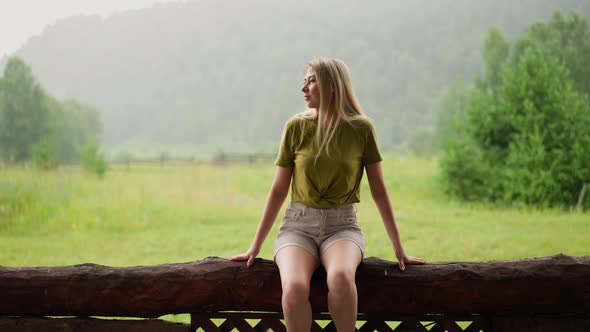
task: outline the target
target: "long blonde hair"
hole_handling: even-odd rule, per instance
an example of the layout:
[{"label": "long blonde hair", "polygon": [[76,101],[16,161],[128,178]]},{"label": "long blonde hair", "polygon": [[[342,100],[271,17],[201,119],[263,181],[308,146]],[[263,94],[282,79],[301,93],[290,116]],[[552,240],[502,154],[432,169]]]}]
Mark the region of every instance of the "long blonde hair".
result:
[{"label": "long blonde hair", "polygon": [[320,106],[316,109],[310,109],[300,114],[303,118],[317,122],[317,129],[315,139],[318,149],[318,156],[324,148],[328,156],[335,136],[341,124],[345,123],[350,123],[355,120],[366,117],[358,102],[353,90],[351,80],[351,76],[348,68],[344,62],[338,59],[332,58],[321,57],[311,60],[305,67],[306,71],[309,67],[315,75],[320,93]]}]

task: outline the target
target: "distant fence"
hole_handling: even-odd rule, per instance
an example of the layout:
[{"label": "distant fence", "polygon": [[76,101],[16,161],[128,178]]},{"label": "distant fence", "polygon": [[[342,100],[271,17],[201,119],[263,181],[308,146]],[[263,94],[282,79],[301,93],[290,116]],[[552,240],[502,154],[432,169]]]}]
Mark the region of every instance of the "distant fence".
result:
[{"label": "distant fence", "polygon": [[241,162],[251,163],[267,161],[274,161],[276,158],[276,154],[237,154],[219,153],[213,157],[212,162],[216,164],[232,163]]},{"label": "distant fence", "polygon": [[[234,262],[214,257],[191,263],[117,268],[90,264],[62,267],[0,267],[0,331],[195,331],[199,329],[206,331],[286,331],[281,319],[281,286],[278,270],[273,261],[257,259],[251,268],[246,268],[244,262]],[[430,263],[420,266],[408,266],[404,272],[399,271],[395,263],[369,257],[358,267],[356,280],[359,298],[359,331],[418,331],[422,332],[459,331],[544,331],[590,331],[590,257],[555,256],[513,261]],[[313,275],[310,300],[314,311],[313,331],[337,331],[327,313],[325,271],[320,268]],[[154,318],[167,314],[191,313],[191,324],[172,323]],[[136,317],[149,319],[98,319],[89,316],[116,317]]]},{"label": "distant fence", "polygon": [[214,155],[207,160],[198,159],[190,156],[186,157],[172,156],[165,153],[158,156],[146,157],[138,157],[131,155],[117,156],[109,161],[110,163],[128,165],[140,163],[145,164],[159,164],[163,165],[172,162],[188,162],[192,163],[197,162],[210,162],[217,165],[221,165],[231,163],[247,163],[251,164],[259,162],[273,162],[276,158],[276,154],[268,153],[227,153],[221,152]]}]

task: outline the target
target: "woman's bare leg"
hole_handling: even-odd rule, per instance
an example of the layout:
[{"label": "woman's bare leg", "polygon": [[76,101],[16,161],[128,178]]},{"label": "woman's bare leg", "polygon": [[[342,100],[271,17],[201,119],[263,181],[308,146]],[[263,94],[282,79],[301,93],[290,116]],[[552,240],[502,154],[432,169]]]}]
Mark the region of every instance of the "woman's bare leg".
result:
[{"label": "woman's bare leg", "polygon": [[312,310],[309,301],[309,297],[311,278],[312,274],[319,265],[318,259],[302,248],[297,246],[288,246],[279,251],[275,259],[280,271],[281,282],[282,286],[282,305],[286,326],[288,332],[309,332],[311,328],[312,316]]},{"label": "woman's bare leg", "polygon": [[324,253],[321,258],[322,263],[327,273],[327,282],[329,291],[328,296],[328,308],[338,332],[354,332],[357,315],[357,303],[358,299],[355,278],[356,270],[362,259],[362,254],[359,247],[353,241],[344,240],[340,240],[331,245]]}]

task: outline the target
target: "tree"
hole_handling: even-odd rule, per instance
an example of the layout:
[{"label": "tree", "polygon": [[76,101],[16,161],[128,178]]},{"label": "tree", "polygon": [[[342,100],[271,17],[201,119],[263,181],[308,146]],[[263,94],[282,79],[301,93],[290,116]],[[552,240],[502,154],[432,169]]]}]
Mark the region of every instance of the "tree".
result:
[{"label": "tree", "polygon": [[9,152],[5,151],[5,150],[3,142],[5,133],[4,133],[3,129],[6,125],[5,114],[4,108],[6,103],[5,101],[5,97],[2,92],[2,87],[3,81],[1,77],[0,78],[0,159],[2,160],[6,160],[8,159],[7,154]]},{"label": "tree", "polygon": [[45,93],[33,76],[30,67],[19,58],[13,57],[8,60],[5,68],[4,75],[0,81],[0,149],[5,160],[15,162],[24,161],[30,158],[32,146],[47,134],[47,127],[48,111],[44,103]]},{"label": "tree", "polygon": [[443,148],[445,144],[458,139],[462,136],[465,127],[466,115],[466,107],[468,90],[462,79],[456,78],[452,83],[450,88],[440,101],[436,121],[436,131],[435,136],[439,144],[439,148]]},{"label": "tree", "polygon": [[501,72],[504,64],[508,58],[510,49],[510,45],[504,38],[501,31],[497,28],[492,28],[489,32],[485,43],[483,55],[484,57],[486,69],[485,74],[485,81],[487,84],[487,88],[489,88],[494,95],[500,85],[501,87],[502,79]]},{"label": "tree", "polygon": [[57,149],[57,159],[62,163],[74,163],[80,161],[80,148],[89,143],[98,141],[100,132],[102,128],[98,111],[94,108],[74,100],[70,100],[60,101],[50,96],[47,96],[46,103],[50,112],[49,127],[49,135],[48,139]]},{"label": "tree", "polygon": [[557,58],[568,70],[569,74],[573,81],[573,86],[581,93],[590,96],[590,31],[587,20],[583,17],[574,12],[566,16],[557,11],[552,16],[548,23],[540,22],[534,24],[528,28],[524,36],[516,43],[515,47],[516,51],[513,55],[512,63],[517,63],[530,44],[538,44],[551,55]]},{"label": "tree", "polygon": [[[490,51],[491,40],[499,40],[497,31],[492,30],[485,47],[487,73],[469,93],[464,135],[447,144],[441,161],[442,178],[446,191],[463,199],[498,200],[548,206],[574,206],[585,184],[590,182],[590,108],[587,98],[574,87],[575,83],[569,70],[574,64],[566,64],[564,59],[578,59],[556,55],[556,48],[544,42],[550,38],[542,38],[530,32],[539,30],[540,24],[536,24],[516,42],[513,54]],[[511,49],[504,46],[495,49]],[[491,68],[498,72],[489,73]],[[511,61],[506,62],[507,55]]]},{"label": "tree", "polygon": [[98,111],[92,107],[73,100],[60,101],[46,94],[34,77],[30,68],[20,58],[10,58],[6,65],[4,75],[0,80],[0,156],[5,160],[12,162],[28,161],[33,158],[36,164],[42,163],[44,168],[54,167],[58,163],[73,163],[80,160],[79,151],[80,147],[91,142],[96,142],[102,128]]},{"label": "tree", "polygon": [[524,53],[514,71],[505,72],[505,83],[502,88],[501,108],[512,111],[510,115],[515,130],[506,152],[505,168],[505,194],[508,199],[534,204],[574,206],[584,183],[590,182],[590,108],[587,102],[574,87],[566,66],[540,46],[529,47]]}]

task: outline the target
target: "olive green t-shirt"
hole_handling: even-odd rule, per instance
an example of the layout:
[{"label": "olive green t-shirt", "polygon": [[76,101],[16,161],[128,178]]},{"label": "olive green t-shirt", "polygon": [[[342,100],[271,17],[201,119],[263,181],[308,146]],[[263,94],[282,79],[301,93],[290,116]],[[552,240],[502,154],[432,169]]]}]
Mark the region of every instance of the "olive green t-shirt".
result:
[{"label": "olive green t-shirt", "polygon": [[286,121],[281,144],[275,165],[283,167],[293,168],[292,191],[292,201],[300,202],[312,208],[333,208],[348,204],[360,202],[360,185],[363,174],[364,166],[381,161],[382,157],[378,144],[374,126],[367,117],[350,123],[344,123],[338,126],[338,130],[335,134],[334,143],[330,149],[330,156],[323,150],[314,163],[318,148],[314,142],[317,126],[313,121],[305,119],[298,115]]}]

